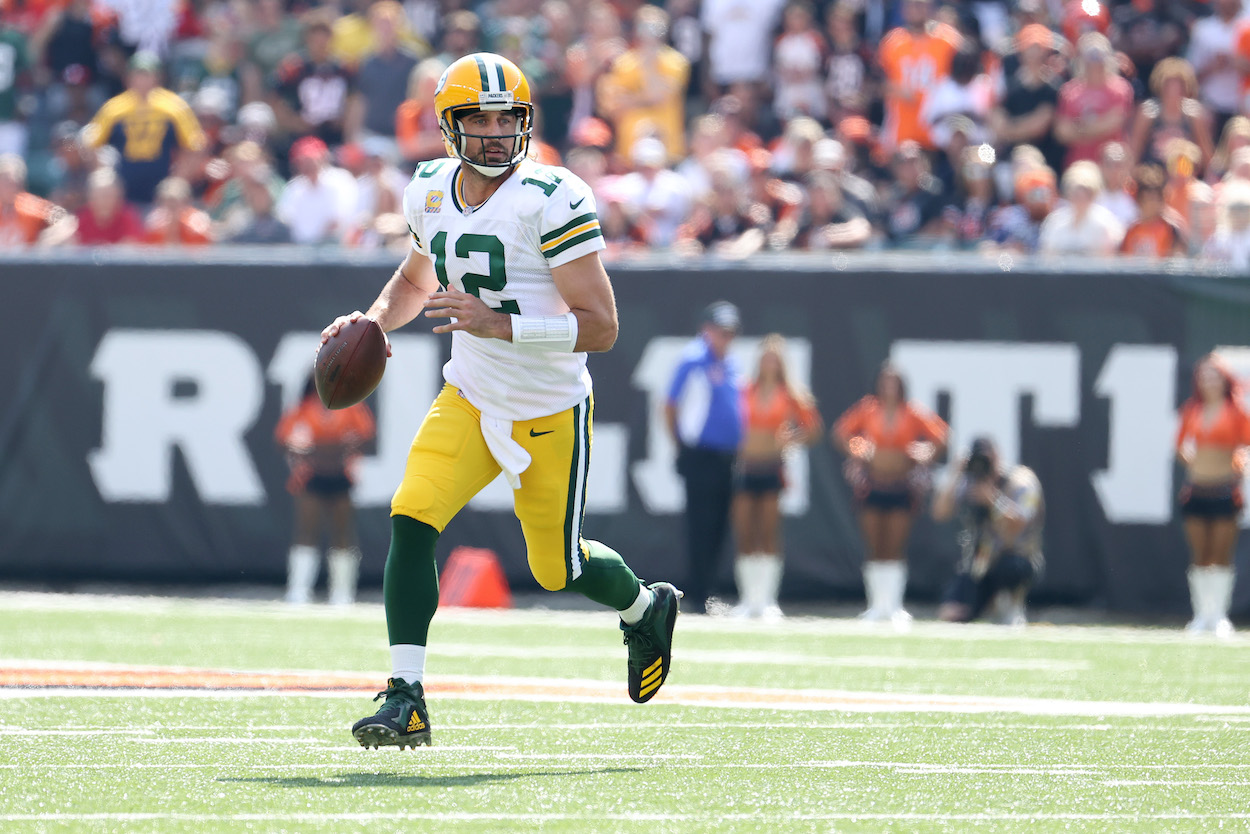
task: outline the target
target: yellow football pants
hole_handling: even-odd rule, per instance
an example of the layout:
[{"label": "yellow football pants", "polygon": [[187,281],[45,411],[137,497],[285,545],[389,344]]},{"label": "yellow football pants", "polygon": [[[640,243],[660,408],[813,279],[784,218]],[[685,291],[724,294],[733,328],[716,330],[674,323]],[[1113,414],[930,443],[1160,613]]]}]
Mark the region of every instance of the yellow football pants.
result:
[{"label": "yellow football pants", "polygon": [[[529,453],[533,461],[521,475],[521,487],[514,491],[515,513],[521,524],[531,571],[543,589],[558,591],[580,575],[587,558],[581,535],[592,434],[593,398],[589,397],[579,405],[556,414],[513,424],[512,438]],[[451,385],[445,385],[429,410],[411,445],[404,476],[392,500],[391,514],[409,516],[442,532],[451,519],[501,471],[482,437],[480,425],[481,413]]]}]

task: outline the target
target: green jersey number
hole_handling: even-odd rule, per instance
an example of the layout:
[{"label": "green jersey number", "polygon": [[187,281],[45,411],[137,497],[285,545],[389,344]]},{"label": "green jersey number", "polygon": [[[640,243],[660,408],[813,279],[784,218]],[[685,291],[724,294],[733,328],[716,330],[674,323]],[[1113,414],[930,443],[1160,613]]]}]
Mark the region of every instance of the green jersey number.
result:
[{"label": "green jersey number", "polygon": [[527,177],[521,180],[522,184],[534,185],[543,191],[547,197],[551,197],[558,186],[562,181],[562,177],[551,172],[547,171],[537,171],[537,177]]},{"label": "green jersey number", "polygon": [[[495,235],[463,234],[455,240],[454,255],[459,258],[468,258],[472,253],[479,252],[487,255],[489,274],[465,273],[461,279],[465,291],[480,298],[481,289],[502,293],[507,281],[504,248],[503,242]],[[446,252],[447,232],[441,230],[431,239],[431,251],[434,255],[434,265],[437,278],[443,288],[450,286],[446,266],[447,256]],[[490,308],[498,312],[512,314],[521,314],[517,301],[503,298],[499,307]]]}]

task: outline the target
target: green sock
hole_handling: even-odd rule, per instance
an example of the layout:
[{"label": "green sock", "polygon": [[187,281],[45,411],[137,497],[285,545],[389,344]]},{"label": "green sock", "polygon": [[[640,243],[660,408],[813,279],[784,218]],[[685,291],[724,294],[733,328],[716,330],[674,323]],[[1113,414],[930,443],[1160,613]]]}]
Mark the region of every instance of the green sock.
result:
[{"label": "green sock", "polygon": [[628,608],[638,596],[640,581],[618,553],[598,541],[584,540],[588,554],[588,559],[579,577],[566,586],[566,590],[576,591],[591,600],[619,611]]},{"label": "green sock", "polygon": [[410,517],[395,514],[392,518],[392,537],[384,572],[384,601],[390,645],[402,644],[427,645],[428,629],[438,605],[438,576],[435,558],[435,547],[439,534],[435,529]]}]

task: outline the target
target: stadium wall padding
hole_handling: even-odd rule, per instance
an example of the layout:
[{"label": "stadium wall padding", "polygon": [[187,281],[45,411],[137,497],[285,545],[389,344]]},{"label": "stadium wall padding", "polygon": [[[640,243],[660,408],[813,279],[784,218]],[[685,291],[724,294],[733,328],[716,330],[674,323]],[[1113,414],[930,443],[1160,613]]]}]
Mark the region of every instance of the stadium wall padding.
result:
[{"label": "stadium wall padding", "polygon": [[[744,338],[778,331],[789,337],[799,369],[806,370],[827,425],[870,389],[878,366],[889,356],[904,368],[914,395],[952,421],[958,447],[985,430],[997,436],[1007,455],[1035,468],[1046,492],[1046,570],[1033,599],[1085,605],[1150,617],[1187,613],[1186,550],[1175,506],[1179,475],[1172,456],[1175,407],[1188,393],[1194,359],[1218,344],[1249,375],[1250,283],[1170,274],[1067,273],[989,270],[815,268],[780,262],[716,267],[611,267],[622,327],[615,349],[589,358],[596,384],[594,476],[585,533],[617,548],[644,578],[684,579],[679,491],[658,414],[668,371],[708,301],[726,297],[742,307]],[[0,579],[64,584],[97,581],[194,584],[283,582],[291,523],[286,463],[271,434],[283,403],[303,382],[313,358],[317,331],[336,314],[367,307],[392,269],[375,261],[304,257],[300,263],[232,263],[219,257],[208,262],[46,261],[11,257],[2,264],[10,358],[0,371]],[[861,546],[839,460],[825,436],[791,470],[797,482],[787,500],[785,595],[792,599],[851,598],[861,593]],[[359,517],[364,585],[379,585],[389,534],[387,501],[409,440],[438,384],[449,343],[418,321],[396,334],[397,357],[371,401],[384,434],[361,467],[367,487]],[[498,487],[455,519],[440,541],[440,560],[458,543],[494,549],[515,589],[535,589],[506,490]],[[920,518],[910,546],[912,598],[937,598],[956,561],[955,527]],[[1250,611],[1250,571],[1243,571],[1234,610]],[[742,339],[741,360],[752,370],[751,341]],[[1245,567],[1250,542],[1244,536],[1237,562]],[[728,556],[722,577],[726,592],[733,590]]]}]

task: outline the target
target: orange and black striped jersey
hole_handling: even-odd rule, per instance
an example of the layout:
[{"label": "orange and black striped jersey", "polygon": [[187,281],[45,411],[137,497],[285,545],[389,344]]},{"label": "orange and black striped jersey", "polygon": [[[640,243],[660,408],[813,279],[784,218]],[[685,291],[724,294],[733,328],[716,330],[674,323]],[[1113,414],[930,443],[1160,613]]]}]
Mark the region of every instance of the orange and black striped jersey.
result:
[{"label": "orange and black striped jersey", "polygon": [[892,88],[885,100],[886,112],[882,135],[883,144],[891,150],[906,140],[918,141],[925,148],[932,148],[932,141],[919,115],[928,91],[949,74],[952,58],[963,40],[958,32],[947,24],[935,24],[928,31],[916,34],[901,26],[889,32],[881,44],[878,55],[879,63]]}]

